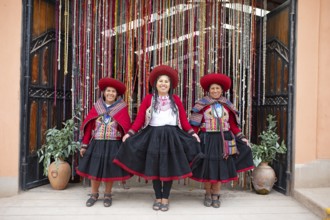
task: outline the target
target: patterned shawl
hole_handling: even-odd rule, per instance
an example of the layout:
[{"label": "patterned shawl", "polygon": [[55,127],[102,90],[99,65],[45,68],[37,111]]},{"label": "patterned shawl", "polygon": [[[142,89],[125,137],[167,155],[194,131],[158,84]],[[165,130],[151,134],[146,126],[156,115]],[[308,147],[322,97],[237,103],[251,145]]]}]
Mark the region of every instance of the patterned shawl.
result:
[{"label": "patterned shawl", "polygon": [[193,107],[191,111],[192,113],[189,121],[191,125],[198,127],[201,125],[201,122],[203,118],[203,114],[199,112],[201,112],[204,108],[217,102],[221,103],[221,104],[226,106],[234,114],[238,125],[240,125],[239,113],[238,112],[233,104],[228,100],[224,97],[222,96],[218,99],[217,100],[213,99],[208,96],[205,96],[197,101]]},{"label": "patterned shawl", "polygon": [[84,134],[84,129],[87,124],[91,121],[100,116],[107,114],[109,114],[111,118],[115,118],[113,117],[124,108],[128,107],[127,106],[126,102],[121,98],[117,98],[119,99],[112,104],[112,105],[107,108],[102,98],[99,98],[96,102],[93,107],[88,114],[85,119],[81,127],[80,132],[79,139],[81,140]]},{"label": "patterned shawl", "polygon": [[[189,123],[194,126],[199,127],[200,127],[203,117],[203,113],[201,112],[204,108],[217,102],[228,107],[229,110],[234,113],[238,126],[239,124],[239,117],[238,112],[232,103],[224,97],[221,96],[218,100],[213,99],[208,96],[205,96],[196,102],[196,103],[192,109],[192,113],[190,117]],[[228,144],[225,140],[224,138],[222,129],[221,129],[223,144],[223,158],[226,158],[229,154],[229,149]],[[222,123],[221,120],[220,123]]]},{"label": "patterned shawl", "polygon": [[94,106],[99,116],[103,115],[108,113],[112,118],[116,114],[122,109],[127,106],[126,102],[124,102],[122,98],[118,98],[118,100],[114,102],[111,106],[107,108],[105,105],[105,103],[102,98],[99,98],[95,104]]}]

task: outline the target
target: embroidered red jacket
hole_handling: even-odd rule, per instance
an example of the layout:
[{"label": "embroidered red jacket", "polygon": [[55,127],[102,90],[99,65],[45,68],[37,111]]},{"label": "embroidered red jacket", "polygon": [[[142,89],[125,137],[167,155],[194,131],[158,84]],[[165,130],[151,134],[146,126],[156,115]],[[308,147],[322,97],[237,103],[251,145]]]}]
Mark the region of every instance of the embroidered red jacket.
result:
[{"label": "embroidered red jacket", "polygon": [[[95,130],[95,120],[100,116],[97,111],[94,105],[86,117],[81,127],[82,135],[81,133],[82,140],[82,144],[84,144],[88,145],[92,137],[92,132],[94,128]],[[124,133],[127,133],[131,125],[130,117],[129,117],[127,105],[123,106],[118,112],[115,113],[112,117],[120,126]]]}]

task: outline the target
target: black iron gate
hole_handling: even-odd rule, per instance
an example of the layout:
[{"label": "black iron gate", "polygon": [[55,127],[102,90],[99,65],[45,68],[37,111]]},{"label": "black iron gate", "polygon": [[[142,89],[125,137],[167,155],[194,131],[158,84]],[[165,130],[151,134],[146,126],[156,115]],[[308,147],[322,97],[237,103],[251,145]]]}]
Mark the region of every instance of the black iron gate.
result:
[{"label": "black iron gate", "polygon": [[[294,53],[295,27],[294,25],[296,0],[292,0],[285,3],[278,8],[267,15],[266,69],[265,74],[259,74],[256,78],[256,88],[253,99],[253,119],[252,142],[256,143],[259,133],[266,128],[266,119],[268,114],[276,115],[277,124],[277,132],[280,137],[280,141],[284,140],[288,149],[287,154],[283,155],[277,155],[277,159],[270,165],[274,168],[277,178],[274,188],[283,193],[290,194],[290,190],[292,166],[292,125],[293,103],[293,93]],[[263,56],[262,52],[257,55]],[[262,72],[262,70],[257,70],[257,72]]]},{"label": "black iron gate", "polygon": [[58,70],[57,66],[56,47],[55,41],[56,37],[55,32],[55,1],[39,0],[23,0],[23,43],[22,58],[21,87],[21,115],[20,166],[20,187],[24,190],[44,184],[48,182],[48,178],[43,176],[42,165],[38,163],[37,151],[45,141],[45,137],[44,132],[51,127],[61,127],[63,121],[71,115],[71,95],[70,91],[71,85],[71,77],[64,75],[62,70]]}]

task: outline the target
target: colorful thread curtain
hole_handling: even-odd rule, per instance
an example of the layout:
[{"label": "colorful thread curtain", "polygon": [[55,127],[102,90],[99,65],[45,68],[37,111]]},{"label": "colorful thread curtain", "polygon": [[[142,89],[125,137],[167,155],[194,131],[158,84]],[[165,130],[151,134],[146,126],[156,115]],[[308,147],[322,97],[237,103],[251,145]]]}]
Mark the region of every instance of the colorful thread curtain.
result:
[{"label": "colorful thread curtain", "polygon": [[[206,74],[214,72],[224,73],[232,78],[232,90],[225,95],[235,104],[241,114],[242,130],[248,137],[251,131],[252,103],[252,93],[254,85],[256,63],[263,67],[266,58],[262,57],[256,62],[256,25],[257,15],[256,0],[216,0],[212,1],[202,0],[78,0],[63,0],[71,3],[70,8],[72,51],[72,113],[78,108],[82,109],[82,120],[100,95],[97,83],[100,78],[109,76],[120,80],[126,84],[127,88],[124,98],[128,104],[130,113],[133,119],[142,99],[151,90],[148,82],[149,74],[153,67],[162,64],[170,65],[178,70],[180,79],[179,85],[175,92],[180,96],[188,114],[196,99],[202,97],[204,93],[199,84],[199,79]],[[264,33],[266,26],[264,21],[263,27]],[[265,38],[265,34],[259,36]],[[260,44],[264,43],[260,38]]]}]

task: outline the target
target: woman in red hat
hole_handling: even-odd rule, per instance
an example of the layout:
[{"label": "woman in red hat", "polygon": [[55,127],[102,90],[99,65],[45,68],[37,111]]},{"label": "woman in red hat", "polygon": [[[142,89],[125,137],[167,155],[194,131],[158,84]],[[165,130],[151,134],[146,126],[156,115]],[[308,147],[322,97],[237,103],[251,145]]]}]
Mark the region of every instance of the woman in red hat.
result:
[{"label": "woman in red hat", "polygon": [[125,133],[127,133],[131,125],[127,105],[120,96],[125,93],[126,88],[124,84],[117,80],[112,78],[103,78],[99,80],[99,87],[101,92],[101,96],[94,105],[83,122],[81,129],[82,144],[81,147],[79,164],[76,171],[81,176],[91,179],[91,195],[86,204],[87,207],[93,206],[98,199],[99,195],[99,187],[101,182],[105,182],[105,190],[103,203],[105,207],[111,206],[112,202],[111,190],[112,192],[113,181],[122,181],[130,178],[132,175],[112,163],[112,161],[117,153],[122,142],[122,138]]},{"label": "woman in red hat", "polygon": [[231,81],[229,77],[223,74],[212,73],[208,74],[201,78],[200,83],[203,89],[209,94],[197,101],[192,109],[192,113],[189,121],[195,132],[199,134],[201,141],[201,147],[205,157],[202,163],[194,170],[192,179],[200,182],[204,182],[205,192],[204,205],[209,207],[220,208],[220,196],[221,184],[229,181],[238,179],[237,172],[243,172],[254,168],[252,154],[248,141],[242,133],[238,125],[239,121],[238,113],[233,104],[223,96],[223,93],[230,89],[231,85]]},{"label": "woman in red hat", "polygon": [[163,65],[153,68],[150,74],[150,83],[153,87],[152,94],[147,95],[141,104],[136,118],[128,133],[123,138],[124,142],[119,151],[114,162],[121,167],[131,173],[152,181],[156,199],[152,206],[154,210],[168,211],[169,207],[168,201],[173,180],[181,179],[192,176],[192,166],[196,165],[196,161],[202,156],[198,136],[193,130],[188,122],[185,110],[179,97],[173,94],[173,89],[178,85],[178,74],[176,70],[168,66]]}]

